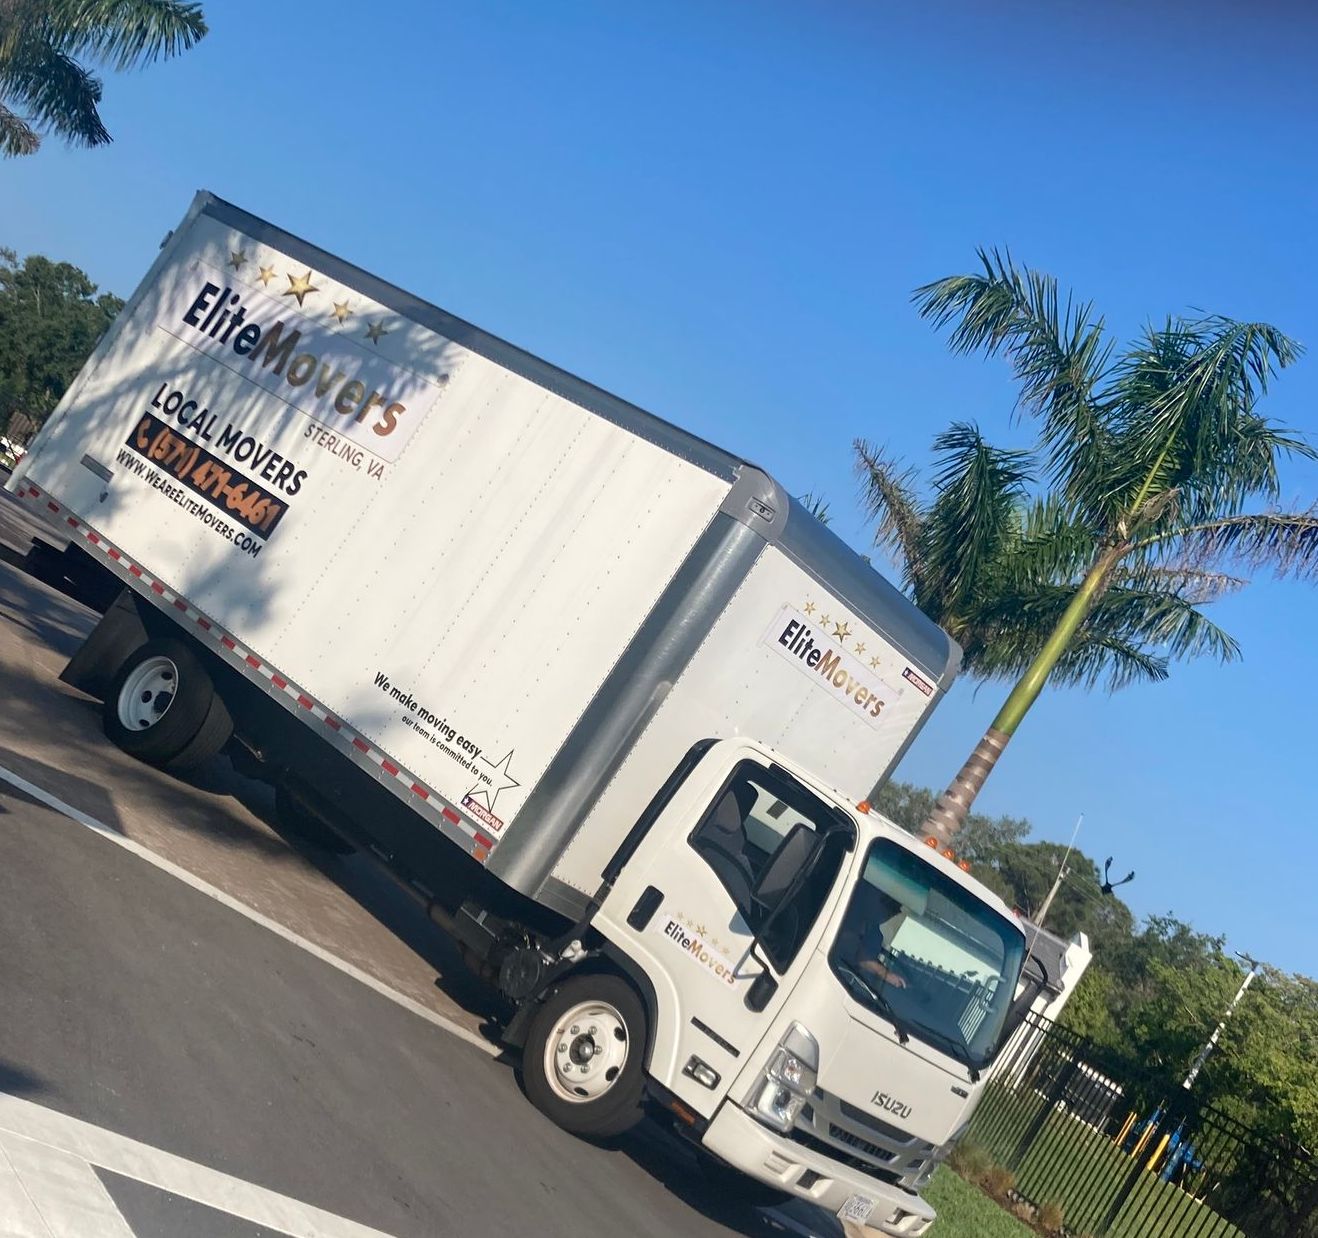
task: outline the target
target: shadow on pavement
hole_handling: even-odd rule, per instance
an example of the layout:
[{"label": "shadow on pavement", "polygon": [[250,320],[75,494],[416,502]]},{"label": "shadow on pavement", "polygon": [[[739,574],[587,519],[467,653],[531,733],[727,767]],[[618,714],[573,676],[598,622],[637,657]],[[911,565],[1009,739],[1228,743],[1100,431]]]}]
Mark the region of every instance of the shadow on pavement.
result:
[{"label": "shadow on pavement", "polygon": [[618,1149],[683,1204],[736,1234],[751,1238],[766,1238],[786,1234],[812,1238],[844,1238],[844,1230],[834,1217],[798,1200],[771,1208],[757,1208],[729,1198],[725,1189],[708,1180],[702,1172],[693,1149],[683,1140],[656,1122],[649,1119],[618,1141]]},{"label": "shadow on pavement", "polygon": [[[17,753],[0,744],[0,766],[33,784],[45,788],[58,788],[54,793],[98,821],[122,834],[123,826],[113,802],[103,786],[95,782],[37,759]],[[18,798],[28,803],[39,804],[40,802],[0,779],[0,802],[7,798]]]},{"label": "shadow on pavement", "polygon": [[14,1065],[4,1058],[0,1058],[0,1092],[19,1097],[35,1095],[48,1091],[48,1085],[36,1076]]},{"label": "shadow on pavement", "polygon": [[46,587],[34,587],[34,578],[16,575],[23,572],[21,565],[0,573],[0,616],[10,623],[27,631],[43,645],[64,657],[70,657],[93,627],[95,620],[91,612]]}]

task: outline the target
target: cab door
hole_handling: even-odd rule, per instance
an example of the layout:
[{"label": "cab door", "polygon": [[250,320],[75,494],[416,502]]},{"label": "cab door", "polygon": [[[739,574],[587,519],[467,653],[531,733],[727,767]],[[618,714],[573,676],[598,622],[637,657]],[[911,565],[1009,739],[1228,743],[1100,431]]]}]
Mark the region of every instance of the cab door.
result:
[{"label": "cab door", "polygon": [[[789,995],[814,949],[834,898],[844,855],[854,846],[855,828],[847,814],[815,793],[759,749],[742,741],[724,741],[710,748],[656,813],[623,848],[631,849],[593,923],[646,973],[653,985],[658,1006],[648,1073],[700,1114],[710,1115]],[[800,854],[803,828],[816,842],[790,898],[778,908],[764,901],[783,902],[762,886],[775,858],[795,834],[791,849]]]}]

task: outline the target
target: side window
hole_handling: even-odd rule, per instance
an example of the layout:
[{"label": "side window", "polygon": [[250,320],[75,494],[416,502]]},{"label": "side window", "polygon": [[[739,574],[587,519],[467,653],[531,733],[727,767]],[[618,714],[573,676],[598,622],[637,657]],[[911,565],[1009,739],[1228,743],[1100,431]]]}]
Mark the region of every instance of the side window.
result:
[{"label": "side window", "polygon": [[[766,769],[751,761],[739,764],[689,839],[693,848],[711,868],[752,930],[761,935],[761,944],[779,973],[789,966],[833,885],[849,836],[840,826],[836,813],[798,783],[778,771]],[[771,910],[756,902],[752,892],[758,879],[788,835],[801,822],[816,833],[829,833],[829,840],[791,902],[767,923]]]}]

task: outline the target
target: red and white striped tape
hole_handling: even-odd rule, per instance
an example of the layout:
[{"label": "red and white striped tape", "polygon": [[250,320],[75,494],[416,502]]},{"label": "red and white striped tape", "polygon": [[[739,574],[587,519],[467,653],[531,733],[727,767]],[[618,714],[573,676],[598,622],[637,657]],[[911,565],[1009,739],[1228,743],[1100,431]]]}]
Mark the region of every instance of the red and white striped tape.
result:
[{"label": "red and white striped tape", "polygon": [[[54,515],[64,515],[67,526],[107,556],[119,573],[183,615],[216,646],[216,652],[250,678],[260,678],[275,693],[282,695],[295,713],[305,713],[332,733],[336,746],[359,764],[386,776],[398,797],[407,799],[419,814],[441,826],[447,834],[461,842],[479,862],[484,863],[497,844],[430,787],[349,726],[309,694],[239,642],[180,595],[145,570],[53,498],[46,496],[45,508]],[[41,500],[44,493],[29,481],[18,492],[18,498]]]}]

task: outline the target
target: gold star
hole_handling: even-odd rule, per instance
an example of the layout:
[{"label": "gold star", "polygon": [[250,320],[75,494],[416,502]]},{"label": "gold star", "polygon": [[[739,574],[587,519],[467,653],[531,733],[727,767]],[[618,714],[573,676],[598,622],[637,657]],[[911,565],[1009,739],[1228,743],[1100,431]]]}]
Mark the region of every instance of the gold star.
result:
[{"label": "gold star", "polygon": [[260,266],[258,278],[264,286],[268,286],[270,280],[275,277],[275,271],[273,267]]},{"label": "gold star", "polygon": [[695,929],[696,935],[703,937],[706,935],[706,927],[702,924],[698,924]]},{"label": "gold star", "polygon": [[389,333],[381,323],[372,323],[368,325],[366,333],[366,338],[378,345],[379,340],[385,335]]},{"label": "gold star", "polygon": [[841,643],[845,643],[845,640],[851,635],[849,625],[844,621],[840,621],[834,624],[835,629],[834,636]]},{"label": "gold star", "polygon": [[291,274],[286,275],[291,286],[284,291],[283,295],[293,296],[297,299],[299,306],[303,306],[306,295],[319,290],[311,284],[312,274],[309,269],[302,277],[296,277]]},{"label": "gold star", "polygon": [[878,656],[873,656],[870,661],[871,669],[878,670],[882,659]]},{"label": "gold star", "polygon": [[804,613],[808,616],[813,615],[816,609],[816,604],[810,600],[804,606]]},{"label": "gold star", "polygon": [[230,251],[230,265],[236,270],[240,268],[247,259],[246,254],[240,251]]},{"label": "gold star", "polygon": [[832,621],[829,615],[822,615],[820,619],[821,624],[826,628]]},{"label": "gold star", "polygon": [[341,325],[352,312],[350,309],[347,301],[341,303],[335,303],[332,311],[332,315]]},{"label": "gold star", "polygon": [[858,655],[863,655],[866,647],[863,642],[858,642],[854,647],[854,652]]}]

